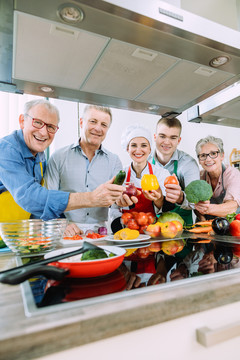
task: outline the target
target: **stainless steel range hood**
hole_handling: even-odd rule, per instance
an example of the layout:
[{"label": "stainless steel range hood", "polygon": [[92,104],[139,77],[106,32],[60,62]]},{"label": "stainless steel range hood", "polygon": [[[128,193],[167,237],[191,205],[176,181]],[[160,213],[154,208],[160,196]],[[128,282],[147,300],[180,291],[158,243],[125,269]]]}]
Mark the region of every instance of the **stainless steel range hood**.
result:
[{"label": "stainless steel range hood", "polygon": [[[83,19],[75,24],[65,23],[59,15],[59,10],[64,4],[64,0],[15,0],[12,11],[13,27],[13,54],[9,46],[8,51],[12,58],[11,82],[1,77],[2,87],[6,86],[6,90],[33,94],[89,103],[106,104],[113,107],[123,108],[163,115],[169,113],[180,113],[219,91],[234,83],[240,79],[240,32],[212,22],[172,6],[163,1],[153,0],[144,1],[128,0],[103,1],[97,0],[83,0],[67,1],[68,6],[74,6],[82,11]],[[219,56],[226,56],[229,61],[215,69],[209,65],[210,61]],[[8,12],[12,1],[0,0]],[[47,93],[42,90],[51,87],[53,92]],[[5,49],[10,41],[5,38]],[[0,56],[0,68],[3,60]],[[1,16],[1,21],[7,20]]]},{"label": "stainless steel range hood", "polygon": [[192,107],[188,109],[187,113],[188,121],[192,122],[213,124],[234,127],[240,127],[240,83],[238,82],[234,84],[207,99]]}]

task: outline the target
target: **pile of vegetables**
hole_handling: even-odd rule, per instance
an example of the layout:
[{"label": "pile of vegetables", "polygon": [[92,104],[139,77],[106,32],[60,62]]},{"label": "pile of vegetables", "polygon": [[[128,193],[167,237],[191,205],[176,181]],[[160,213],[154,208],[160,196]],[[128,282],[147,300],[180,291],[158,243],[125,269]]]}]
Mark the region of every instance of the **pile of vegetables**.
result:
[{"label": "pile of vegetables", "polygon": [[[107,228],[102,226],[98,228],[98,232],[97,233],[92,230],[88,230],[85,232],[85,236],[88,238],[93,239],[98,239],[106,236],[107,234]],[[80,235],[75,235],[73,236],[66,236],[62,239],[67,240],[81,240],[84,238]]]},{"label": "pile of vegetables", "polygon": [[228,236],[228,235],[232,236],[236,236],[240,237],[240,214],[232,213],[234,214],[230,214],[225,217],[216,217],[215,219],[206,221],[198,222],[191,226],[185,227],[186,230],[192,233],[199,234],[203,233],[207,234],[211,234],[223,235]]},{"label": "pile of vegetables", "polygon": [[109,257],[103,249],[92,249],[94,250],[89,250],[84,253],[83,254],[81,257],[81,261],[85,261],[92,260],[102,259],[115,256],[115,254],[111,253],[110,252]]},{"label": "pile of vegetables", "polygon": [[192,233],[199,234],[203,233],[207,234],[212,232],[213,231],[212,224],[213,220],[209,220],[205,221],[200,221],[190,226],[185,227],[185,231],[186,230]]},{"label": "pile of vegetables", "polygon": [[131,211],[133,212],[126,212],[122,214],[121,219],[122,225],[124,225],[128,228],[134,230],[138,230],[140,234],[144,234],[144,230],[146,230],[147,226],[154,223],[156,219],[154,214],[151,212],[146,212],[148,213],[142,212],[137,212]]},{"label": "pile of vegetables", "polygon": [[211,185],[210,185],[204,180],[195,180],[188,184],[184,191],[185,191],[186,196],[187,200],[191,203],[197,203],[200,201],[205,201],[210,200],[213,194]]}]

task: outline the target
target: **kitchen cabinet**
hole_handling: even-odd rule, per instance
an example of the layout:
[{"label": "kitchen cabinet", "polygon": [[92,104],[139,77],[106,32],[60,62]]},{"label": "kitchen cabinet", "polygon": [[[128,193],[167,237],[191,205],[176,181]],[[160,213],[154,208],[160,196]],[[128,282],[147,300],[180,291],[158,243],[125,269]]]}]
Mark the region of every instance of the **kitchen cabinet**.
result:
[{"label": "kitchen cabinet", "polygon": [[[197,360],[208,359],[213,359],[224,360],[229,356],[238,354],[240,337],[240,327],[233,338],[231,338],[231,329],[238,321],[240,324],[240,315],[239,310],[240,302],[223,306],[213,309],[177,319],[153,326],[131,332],[93,343],[48,356],[39,358],[38,360],[59,360],[85,358],[95,359],[99,357],[98,354],[104,354],[104,360],[120,360],[124,358],[129,359],[146,360],[146,357],[152,360],[159,360],[161,357],[167,360],[184,359],[186,360],[191,359]],[[197,341],[196,330],[206,326],[216,331],[224,326],[225,330],[219,343],[208,347],[202,345]],[[227,338],[230,333],[230,339]]]}]

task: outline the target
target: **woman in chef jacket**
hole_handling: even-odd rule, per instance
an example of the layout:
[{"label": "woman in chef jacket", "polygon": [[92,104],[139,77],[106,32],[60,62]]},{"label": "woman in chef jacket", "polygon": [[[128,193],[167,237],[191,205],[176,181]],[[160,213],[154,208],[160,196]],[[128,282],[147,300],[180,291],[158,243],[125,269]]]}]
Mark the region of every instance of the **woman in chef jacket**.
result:
[{"label": "woman in chef jacket", "polygon": [[[149,162],[148,159],[151,153],[152,141],[152,137],[150,131],[144,127],[137,124],[127,127],[123,133],[121,139],[121,144],[123,149],[128,152],[132,160],[130,165],[125,168],[126,176],[124,187],[128,182],[133,183],[138,190],[137,200],[135,196],[130,198],[127,194],[123,194],[121,199],[122,211],[146,212],[159,213],[162,207],[165,194],[164,179],[171,174],[167,170],[157,167]],[[144,174],[151,174],[156,175],[160,187],[156,190],[148,191],[143,191],[141,188],[141,179]],[[110,211],[111,226],[113,233],[122,228],[120,220],[122,214],[119,207],[113,205]],[[130,203],[133,206],[129,206]]]},{"label": "woman in chef jacket", "polygon": [[212,186],[213,194],[212,198],[208,201],[203,201],[195,204],[195,209],[198,214],[198,218],[202,220],[209,219],[217,216],[224,217],[228,214],[240,212],[240,171],[235,168],[230,166],[226,166],[223,164],[224,156],[223,141],[219,138],[208,136],[206,138],[200,139],[196,145],[196,152],[199,162],[203,169],[200,175],[201,179],[207,181]]}]

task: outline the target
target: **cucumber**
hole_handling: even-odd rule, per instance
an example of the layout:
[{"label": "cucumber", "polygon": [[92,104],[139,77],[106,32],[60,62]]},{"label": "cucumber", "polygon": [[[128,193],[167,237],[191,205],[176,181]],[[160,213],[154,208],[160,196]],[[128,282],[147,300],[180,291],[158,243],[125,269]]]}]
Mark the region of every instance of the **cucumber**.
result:
[{"label": "cucumber", "polygon": [[113,184],[122,185],[124,181],[126,176],[126,172],[121,170],[120,170],[116,176],[115,180],[114,180]]}]

